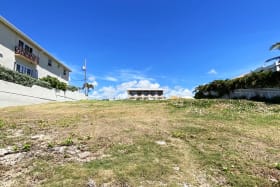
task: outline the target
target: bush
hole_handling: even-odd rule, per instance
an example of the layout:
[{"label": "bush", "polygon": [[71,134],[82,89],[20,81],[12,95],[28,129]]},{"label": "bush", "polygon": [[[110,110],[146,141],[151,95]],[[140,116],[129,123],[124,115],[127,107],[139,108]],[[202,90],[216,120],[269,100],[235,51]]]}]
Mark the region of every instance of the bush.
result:
[{"label": "bush", "polygon": [[52,88],[59,89],[65,91],[66,91],[67,85],[66,83],[60,81],[56,78],[55,77],[47,76],[48,77],[44,77],[40,79],[41,81],[48,82],[51,86]]},{"label": "bush", "polygon": [[49,82],[44,81],[40,80],[37,80],[35,83],[35,85],[47,88],[51,89],[52,88]]},{"label": "bush", "polygon": [[2,80],[18,84],[25,86],[31,87],[34,85],[35,85],[50,89],[52,88],[59,89],[64,91],[68,90],[73,91],[77,91],[78,89],[77,87],[68,85],[65,83],[58,80],[57,78],[49,76],[41,78],[42,79],[36,79],[27,75],[8,69],[4,67],[0,66],[0,80]]},{"label": "bush", "polygon": [[[197,99],[204,98],[220,98],[225,95],[229,94],[232,91],[236,89],[262,88],[280,88],[280,72],[264,71],[262,72],[253,72],[249,74],[239,78],[237,78],[230,80],[229,79],[223,80],[215,80],[209,83],[210,84],[200,85],[194,89],[196,90],[194,91],[195,95],[194,97]],[[218,95],[213,95],[214,91]]]},{"label": "bush", "polygon": [[67,90],[74,92],[74,91],[78,91],[78,88],[74,86],[68,85],[67,86]]},{"label": "bush", "polygon": [[29,76],[16,72],[12,70],[7,69],[3,67],[0,67],[0,80],[2,80],[15,83],[18,84],[24,85],[25,86],[32,87],[36,81],[37,80]]}]

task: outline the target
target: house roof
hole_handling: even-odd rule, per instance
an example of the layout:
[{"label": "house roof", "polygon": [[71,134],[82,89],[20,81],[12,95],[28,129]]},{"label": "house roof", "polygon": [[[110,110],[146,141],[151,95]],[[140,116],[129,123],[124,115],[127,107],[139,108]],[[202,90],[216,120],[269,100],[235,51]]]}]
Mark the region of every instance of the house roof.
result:
[{"label": "house roof", "polygon": [[42,47],[34,41],[24,33],[20,30],[17,28],[3,17],[3,16],[0,15],[0,22],[1,22],[10,29],[19,35],[25,40],[29,43],[33,45],[49,57],[55,60],[56,61],[66,69],[71,72],[71,69],[64,64],[62,63],[56,58],[49,53]]},{"label": "house roof", "polygon": [[149,88],[130,88],[126,90],[129,91],[164,91],[164,89],[159,89],[161,88],[155,89],[151,88],[153,89]]}]

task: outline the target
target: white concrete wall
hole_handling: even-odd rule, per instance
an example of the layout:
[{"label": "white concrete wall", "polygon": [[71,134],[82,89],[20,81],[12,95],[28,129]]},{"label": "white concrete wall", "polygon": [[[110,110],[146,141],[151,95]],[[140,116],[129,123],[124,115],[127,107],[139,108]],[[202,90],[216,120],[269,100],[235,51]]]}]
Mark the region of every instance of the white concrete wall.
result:
[{"label": "white concrete wall", "polygon": [[249,99],[255,97],[261,97],[269,99],[276,97],[280,97],[280,89],[278,88],[260,88],[258,89],[237,89],[230,93],[230,95],[225,97],[236,98],[245,98]]},{"label": "white concrete wall", "polygon": [[[245,98],[250,99],[255,97],[259,97],[263,98],[270,99],[277,97],[280,97],[280,88],[256,88],[254,89],[236,89],[234,90],[228,94],[222,96],[221,98],[227,99],[234,98]],[[211,93],[207,92],[202,93],[207,96],[216,96],[220,95],[218,93],[214,91],[210,91],[210,92]]]},{"label": "white concrete wall", "polygon": [[0,80],[0,107],[11,106],[25,105],[42,103],[54,101],[70,101],[83,100],[88,98],[82,93],[77,92],[65,91],[65,92],[60,90],[43,88],[39,86],[27,87],[21,85],[8,82]]}]

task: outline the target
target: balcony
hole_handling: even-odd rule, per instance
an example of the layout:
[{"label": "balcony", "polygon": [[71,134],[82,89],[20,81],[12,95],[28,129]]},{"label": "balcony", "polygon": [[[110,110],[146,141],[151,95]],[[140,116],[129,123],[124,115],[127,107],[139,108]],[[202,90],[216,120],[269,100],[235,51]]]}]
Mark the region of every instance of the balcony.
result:
[{"label": "balcony", "polygon": [[23,47],[17,46],[15,48],[15,54],[16,56],[24,59],[30,62],[31,63],[36,65],[39,64],[39,57],[38,57],[32,53],[29,52],[23,49]]}]

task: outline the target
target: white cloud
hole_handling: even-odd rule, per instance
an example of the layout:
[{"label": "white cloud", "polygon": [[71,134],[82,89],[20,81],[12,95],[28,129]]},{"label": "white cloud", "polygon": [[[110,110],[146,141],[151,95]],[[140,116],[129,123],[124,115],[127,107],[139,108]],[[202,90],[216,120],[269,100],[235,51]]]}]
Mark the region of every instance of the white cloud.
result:
[{"label": "white cloud", "polygon": [[97,82],[95,77],[91,75],[91,76],[88,77],[88,82],[93,85],[94,85],[94,87],[98,86],[98,82]]},{"label": "white cloud", "polygon": [[[92,92],[89,97],[93,99],[126,99],[127,97],[127,89],[132,88],[141,88],[152,89],[156,89],[160,88],[160,84],[156,83],[157,82],[152,82],[149,80],[132,80],[134,81],[130,81],[119,84],[115,86],[108,86],[97,89]],[[182,97],[185,98],[189,98],[194,97],[192,93],[189,89],[178,86],[172,88],[167,87],[163,87],[165,95],[168,98],[172,96]]]},{"label": "white cloud", "polygon": [[152,83],[148,80],[140,80],[137,85],[134,86],[137,88],[142,88],[155,89],[160,88],[160,85],[157,83]]},{"label": "white cloud", "polygon": [[216,75],[217,73],[218,72],[214,69],[212,69],[208,71],[208,74],[212,75]]},{"label": "white cloud", "polygon": [[113,82],[117,82],[119,80],[116,78],[111,76],[107,76],[103,79],[105,80]]},{"label": "white cloud", "polygon": [[119,70],[116,72],[118,77],[119,77],[119,80],[123,81],[140,80],[148,80],[152,81],[155,80],[151,78],[146,76],[145,74],[145,70],[144,72],[136,70],[128,69],[121,69],[123,70]]},{"label": "white cloud", "polygon": [[173,87],[175,88],[170,88],[166,87],[165,90],[165,96],[168,98],[175,96],[175,97],[188,98],[192,98],[193,96],[192,91],[186,88],[185,88],[178,86]]}]

